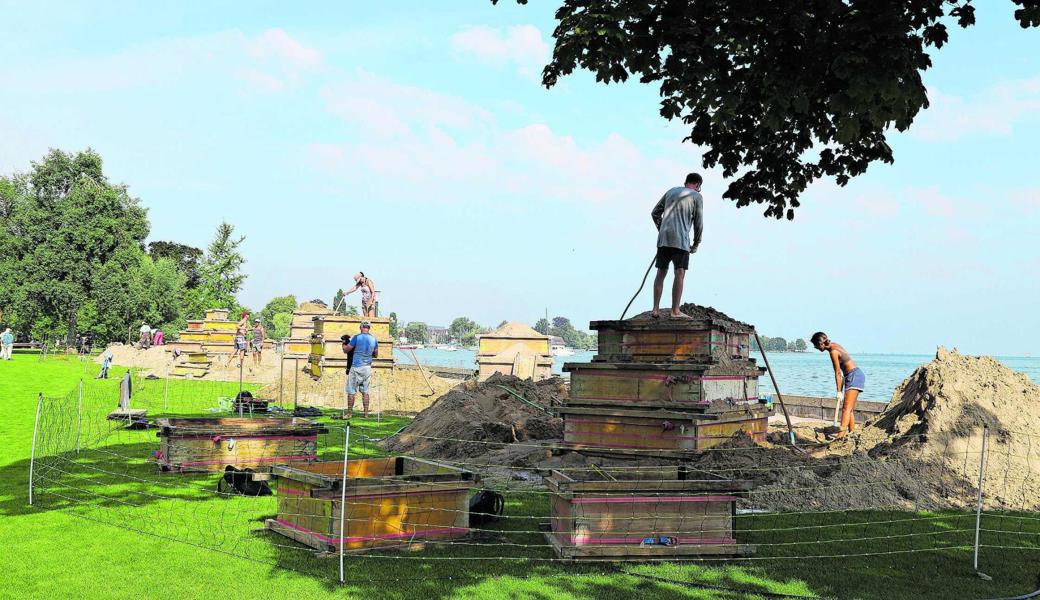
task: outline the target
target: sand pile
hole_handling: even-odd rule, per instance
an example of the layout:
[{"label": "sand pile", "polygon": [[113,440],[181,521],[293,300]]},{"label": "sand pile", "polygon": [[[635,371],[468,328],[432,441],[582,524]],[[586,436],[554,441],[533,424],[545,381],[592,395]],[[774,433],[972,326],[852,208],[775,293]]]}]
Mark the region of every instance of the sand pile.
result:
[{"label": "sand pile", "polygon": [[918,368],[896,391],[886,411],[845,441],[804,454],[783,446],[755,449],[749,439],[735,438],[718,451],[703,454],[693,465],[719,475],[753,480],[761,484],[752,496],[752,506],[777,510],[826,510],[883,508],[932,509],[968,507],[975,504],[983,424],[990,428],[984,489],[987,506],[1031,510],[1040,507],[1040,386],[989,357],[971,357],[940,348],[935,360]]},{"label": "sand pile", "polygon": [[543,338],[548,337],[538,332],[526,324],[517,322],[508,322],[490,332],[481,336],[493,338],[499,337],[504,338]]},{"label": "sand pile", "polygon": [[[509,454],[506,444],[521,443],[520,454],[525,454],[534,446],[528,442],[562,438],[562,420],[549,414],[547,410],[557,405],[567,394],[563,379],[555,378],[537,382],[496,374],[484,382],[469,382],[460,384],[423,411],[401,433],[383,443],[384,449],[394,453],[441,459],[470,459],[478,457],[486,464],[514,464],[519,457],[511,454],[500,462],[489,459],[490,455]],[[499,386],[503,386],[522,396],[523,400]]]}]

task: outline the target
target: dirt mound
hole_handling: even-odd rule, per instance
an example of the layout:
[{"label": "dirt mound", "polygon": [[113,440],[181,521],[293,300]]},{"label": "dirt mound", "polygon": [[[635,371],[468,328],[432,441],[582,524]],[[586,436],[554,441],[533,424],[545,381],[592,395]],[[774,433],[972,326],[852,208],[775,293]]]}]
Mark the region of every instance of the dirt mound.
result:
[{"label": "dirt mound", "polygon": [[[562,438],[563,427],[562,420],[548,413],[549,409],[559,404],[566,394],[566,387],[562,379],[554,378],[536,383],[510,376],[496,374],[484,382],[468,382],[455,387],[422,412],[401,433],[383,443],[384,449],[394,453],[441,459],[469,459],[477,457],[487,460],[490,455],[516,453],[505,448],[507,444]],[[503,458],[504,462],[496,464],[513,464],[519,457]],[[524,444],[520,454],[531,448],[530,444]]]},{"label": "dirt mound", "polygon": [[[752,325],[734,319],[710,306],[703,306],[692,303],[688,303],[680,306],[680,310],[691,317],[695,320],[701,320],[710,321],[724,326],[727,330],[734,331],[742,331],[749,332],[755,330]],[[651,319],[651,311],[647,311],[631,317],[631,320],[644,320]],[[667,309],[662,309],[662,314],[661,318],[662,322],[668,320]]]},{"label": "dirt mound", "polygon": [[750,440],[733,439],[716,452],[708,452],[693,464],[712,473],[757,481],[760,487],[751,495],[753,507],[777,510],[828,510],[881,508],[933,509],[970,507],[976,500],[983,425],[990,429],[986,459],[984,494],[988,506],[1033,510],[1040,508],[1040,403],[1040,386],[990,357],[971,357],[940,348],[934,361],[919,368],[898,387],[887,409],[877,419],[856,431],[848,440],[806,454],[787,447],[749,448]]}]

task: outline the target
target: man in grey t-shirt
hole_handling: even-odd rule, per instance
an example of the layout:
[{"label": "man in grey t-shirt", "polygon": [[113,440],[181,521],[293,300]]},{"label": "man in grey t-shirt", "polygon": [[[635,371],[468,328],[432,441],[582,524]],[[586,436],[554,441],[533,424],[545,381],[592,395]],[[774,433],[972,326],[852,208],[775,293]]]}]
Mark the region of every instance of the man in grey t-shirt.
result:
[{"label": "man in grey t-shirt", "polygon": [[[651,212],[651,216],[658,230],[657,251],[655,263],[658,270],[654,283],[654,296],[652,318],[660,317],[660,302],[669,264],[674,264],[674,277],[672,291],[672,305],[670,313],[671,318],[687,319],[691,318],[680,311],[685,273],[689,266],[689,255],[696,252],[701,241],[703,220],[703,199],[700,192],[703,179],[698,173],[689,173],[683,187],[675,187],[666,192]],[[690,243],[690,231],[692,227],[694,234],[694,242]]]}]

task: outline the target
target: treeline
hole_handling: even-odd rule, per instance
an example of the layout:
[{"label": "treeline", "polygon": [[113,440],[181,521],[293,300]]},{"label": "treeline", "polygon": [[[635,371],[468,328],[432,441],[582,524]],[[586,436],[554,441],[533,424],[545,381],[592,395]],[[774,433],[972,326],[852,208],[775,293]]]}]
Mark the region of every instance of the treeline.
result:
[{"label": "treeline", "polygon": [[[804,339],[799,338],[790,342],[781,337],[758,336],[762,339],[762,344],[767,352],[802,352],[807,351],[808,345]],[[755,351],[760,351],[759,346],[754,337],[751,340],[751,349]]]},{"label": "treeline", "polygon": [[235,236],[233,225],[221,223],[206,251],[176,242],[159,241],[144,245],[150,229],[146,208],[129,193],[126,185],[113,183],[104,175],[102,157],[90,149],[75,154],[52,150],[27,172],[0,178],[0,321],[14,330],[20,340],[73,339],[90,333],[98,343],[124,340],[143,323],[163,330],[169,338],[186,325],[187,318],[200,318],[207,308],[229,308],[234,314],[243,309],[236,296],[246,278],[241,269],[245,261],[238,249],[244,238]]},{"label": "treeline", "polygon": [[597,343],[597,339],[595,335],[591,335],[574,327],[568,318],[559,316],[553,318],[551,322],[544,318],[538,320],[532,327],[541,334],[556,336],[562,338],[568,347],[579,349],[590,349],[595,347]]}]

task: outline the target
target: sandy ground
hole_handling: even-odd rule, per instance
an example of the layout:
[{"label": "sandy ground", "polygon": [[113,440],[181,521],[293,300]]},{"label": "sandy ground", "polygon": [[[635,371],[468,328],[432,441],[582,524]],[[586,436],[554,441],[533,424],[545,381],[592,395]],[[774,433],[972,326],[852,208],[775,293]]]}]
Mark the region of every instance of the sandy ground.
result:
[{"label": "sandy ground", "polygon": [[[345,407],[345,373],[340,370],[327,370],[321,379],[314,380],[304,369],[306,363],[305,359],[280,361],[280,355],[272,351],[266,351],[259,366],[253,366],[251,357],[247,358],[241,373],[244,382],[267,384],[259,391],[258,396],[290,403],[295,399],[299,405],[334,407]],[[403,414],[414,414],[426,408],[436,399],[461,382],[457,379],[442,378],[426,370],[429,385],[418,368],[412,364],[394,367],[392,373],[374,376],[371,392],[372,409]],[[124,345],[114,345],[109,347],[113,354],[113,364],[144,369],[143,375],[166,377],[175,363],[172,354],[164,347],[154,347],[146,350]],[[217,381],[238,381],[240,375],[237,360],[226,366],[226,357],[213,357],[209,373],[202,379]],[[186,358],[182,355],[176,362],[183,362]],[[95,359],[99,364],[102,359],[100,355]]]}]

